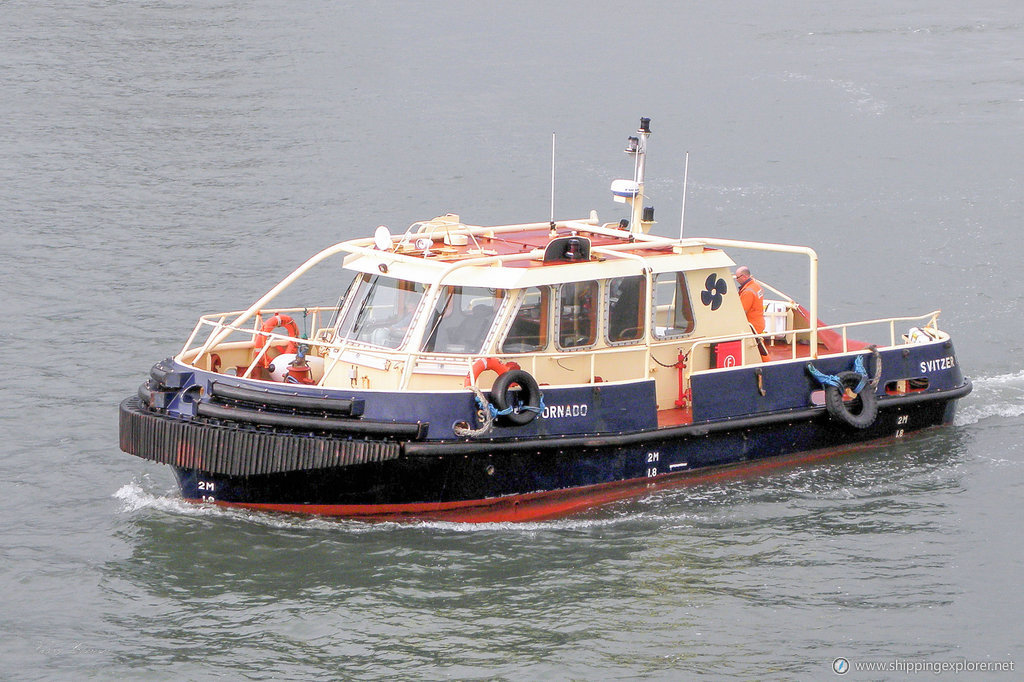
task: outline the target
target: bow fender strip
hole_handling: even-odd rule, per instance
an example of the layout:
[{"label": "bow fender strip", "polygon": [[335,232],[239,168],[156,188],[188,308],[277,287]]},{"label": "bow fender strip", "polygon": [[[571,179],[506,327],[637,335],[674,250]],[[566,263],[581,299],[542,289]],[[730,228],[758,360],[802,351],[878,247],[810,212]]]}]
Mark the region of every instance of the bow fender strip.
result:
[{"label": "bow fender strip", "polygon": [[401,446],[399,442],[354,440],[332,437],[266,432],[191,422],[150,413],[136,396],[124,400],[120,406],[120,446],[124,451],[145,459],[174,466],[230,476],[244,476],[329,468],[395,460],[400,456]]}]

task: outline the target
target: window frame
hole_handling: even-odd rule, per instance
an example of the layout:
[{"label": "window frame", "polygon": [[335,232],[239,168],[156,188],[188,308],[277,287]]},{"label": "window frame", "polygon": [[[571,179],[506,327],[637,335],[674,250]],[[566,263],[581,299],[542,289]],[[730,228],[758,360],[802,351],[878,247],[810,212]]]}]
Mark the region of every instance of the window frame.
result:
[{"label": "window frame", "polygon": [[[360,273],[351,286],[347,296],[356,295],[350,301],[346,301],[345,308],[335,328],[335,337],[338,342],[353,344],[389,351],[400,351],[404,349],[419,321],[428,287],[419,282],[401,279],[381,274]],[[402,337],[393,345],[378,344],[363,335],[364,330],[362,325],[371,320],[365,321],[357,327],[357,323],[366,310],[367,302],[371,295],[376,295],[376,289],[380,283],[389,280],[395,283],[396,301],[398,296],[405,294],[417,294],[416,303],[411,312]],[[371,329],[385,328],[386,319],[370,326]]]},{"label": "window frame", "polygon": [[[606,344],[614,347],[628,345],[635,345],[644,343],[647,331],[644,322],[646,318],[646,308],[649,297],[647,290],[648,277],[644,274],[638,274],[609,278],[603,281],[604,291],[602,299],[602,314],[603,318],[602,329],[603,338]],[[616,280],[639,279],[640,289],[637,299],[636,327],[640,332],[639,336],[634,339],[612,340],[611,335],[611,328],[612,312],[611,297],[613,284]],[[633,327],[625,327],[629,329]]]},{"label": "window frame", "polygon": [[[651,290],[651,313],[649,323],[649,327],[652,337],[656,341],[661,341],[679,339],[693,335],[696,329],[696,320],[694,315],[693,300],[689,290],[687,271],[666,271],[653,274]],[[658,309],[660,304],[657,298],[659,279],[668,276],[674,276],[676,286],[671,303],[671,313],[674,323],[678,308],[675,297],[677,292],[683,292],[688,316],[684,314],[684,318],[688,320],[689,324],[688,328],[683,331],[672,333],[666,333],[670,329],[682,329],[678,327],[665,327],[665,332],[659,333],[658,328]]]},{"label": "window frame", "polygon": [[[427,325],[420,344],[420,353],[427,354],[458,355],[479,355],[488,348],[488,343],[495,332],[496,322],[501,316],[502,311],[508,300],[508,290],[489,287],[457,285],[440,285],[440,290],[427,311]],[[487,291],[492,310],[486,328],[482,328],[483,334],[479,338],[479,346],[468,350],[438,350],[437,345],[437,337],[443,329],[448,334],[449,326],[441,324],[447,314],[461,319],[453,328],[457,329],[472,321],[476,306],[470,305],[468,312],[462,308],[462,303],[467,300],[471,302],[481,297],[475,291]],[[457,300],[459,309],[457,313],[446,313],[448,307]],[[426,347],[432,336],[434,340],[433,346],[429,351]],[[445,304],[442,310],[437,310],[443,301]],[[449,318],[448,325],[454,321]],[[468,294],[467,290],[475,290]]]},{"label": "window frame", "polygon": [[[515,308],[510,317],[503,335],[497,347],[499,353],[503,355],[509,355],[546,352],[551,344],[551,305],[553,297],[552,287],[548,285],[536,285],[521,289],[515,304]],[[541,342],[540,347],[532,350],[516,351],[506,350],[505,346],[521,311],[526,303],[529,292],[534,289],[538,291],[540,298],[540,317],[537,321],[539,326],[538,338]]]},{"label": "window frame", "polygon": [[[582,280],[584,281],[565,282],[558,285],[556,289],[557,294],[554,318],[554,341],[556,349],[560,351],[572,352],[591,349],[595,347],[601,337],[600,329],[601,325],[601,301],[603,281],[597,280]],[[596,287],[591,303],[592,313],[592,327],[589,339],[589,343],[572,346],[563,346],[561,342],[562,334],[562,326],[563,290],[569,286],[579,286],[582,285]]]}]

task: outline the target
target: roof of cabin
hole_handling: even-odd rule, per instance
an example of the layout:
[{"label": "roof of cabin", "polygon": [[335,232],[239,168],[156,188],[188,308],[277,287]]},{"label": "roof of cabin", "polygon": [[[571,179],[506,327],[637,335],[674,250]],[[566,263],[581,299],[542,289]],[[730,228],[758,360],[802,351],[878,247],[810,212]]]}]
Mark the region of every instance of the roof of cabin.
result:
[{"label": "roof of cabin", "polygon": [[[446,224],[422,223],[429,226],[395,241],[392,250],[375,250],[372,240],[360,239],[351,241],[353,253],[346,258],[346,268],[374,274],[383,272],[395,278],[431,283],[442,281],[450,285],[499,287],[510,289],[639,274],[645,266],[655,273],[732,267],[734,263],[723,251],[705,246],[697,240],[679,241],[616,230],[582,221],[557,222],[554,234],[547,223],[514,226],[482,227],[451,223]],[[589,240],[590,256],[587,260],[544,260],[544,250],[553,240],[567,237],[581,237]],[[430,239],[430,246],[422,249],[424,239]]]}]

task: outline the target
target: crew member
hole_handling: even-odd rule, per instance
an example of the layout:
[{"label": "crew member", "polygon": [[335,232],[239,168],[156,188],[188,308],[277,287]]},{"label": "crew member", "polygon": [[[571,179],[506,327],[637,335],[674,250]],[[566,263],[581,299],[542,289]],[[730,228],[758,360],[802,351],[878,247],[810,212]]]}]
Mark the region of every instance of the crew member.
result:
[{"label": "crew member", "polygon": [[754,332],[760,334],[765,332],[764,305],[764,294],[761,286],[751,275],[748,266],[740,266],[736,269],[735,277],[743,310]]}]

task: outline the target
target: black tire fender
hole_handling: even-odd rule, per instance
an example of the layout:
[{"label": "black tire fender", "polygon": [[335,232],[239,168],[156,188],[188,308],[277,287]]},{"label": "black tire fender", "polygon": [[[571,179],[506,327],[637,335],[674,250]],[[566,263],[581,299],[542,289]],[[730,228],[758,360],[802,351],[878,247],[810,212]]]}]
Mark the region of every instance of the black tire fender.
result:
[{"label": "black tire fender", "polygon": [[866,382],[855,400],[847,402],[842,399],[847,389],[854,391],[864,378],[860,373],[853,371],[844,371],[836,375],[840,381],[842,388],[827,384],[824,388],[826,408],[830,415],[834,418],[858,429],[865,429],[874,424],[878,414],[878,404],[874,389],[870,382]]},{"label": "black tire fender", "polygon": [[[538,383],[528,372],[520,369],[514,369],[503,373],[495,380],[490,391],[490,400],[500,413],[512,407],[512,411],[499,417],[500,421],[506,424],[518,426],[526,425],[535,419],[540,412],[541,392]],[[512,389],[513,385],[519,387],[518,396]]]}]

